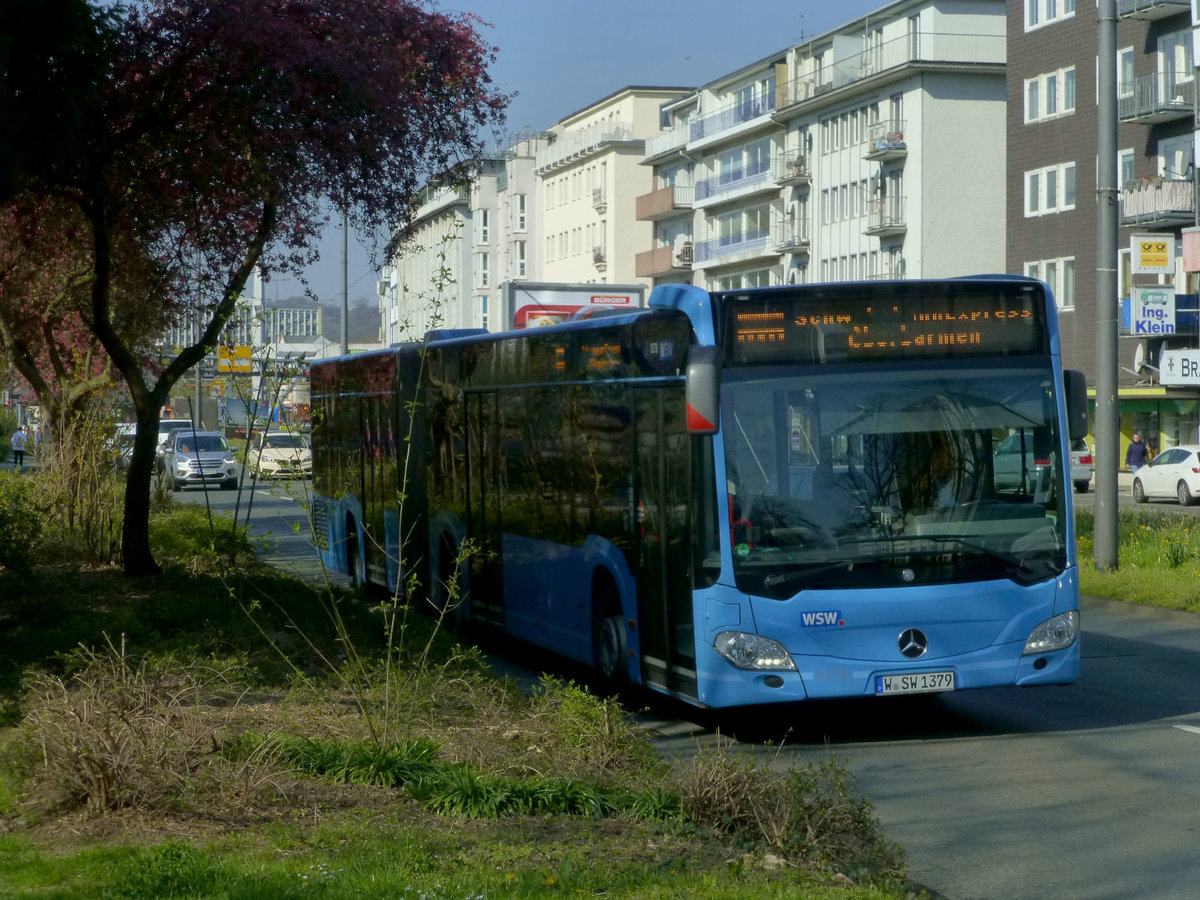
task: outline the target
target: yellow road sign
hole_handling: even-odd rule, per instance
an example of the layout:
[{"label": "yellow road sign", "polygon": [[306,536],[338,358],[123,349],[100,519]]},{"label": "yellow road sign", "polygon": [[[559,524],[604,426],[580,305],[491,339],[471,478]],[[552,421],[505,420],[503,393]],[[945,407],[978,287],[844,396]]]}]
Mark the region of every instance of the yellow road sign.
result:
[{"label": "yellow road sign", "polygon": [[238,372],[247,373],[252,371],[253,367],[250,346],[219,346],[218,351],[217,368],[219,372]]}]

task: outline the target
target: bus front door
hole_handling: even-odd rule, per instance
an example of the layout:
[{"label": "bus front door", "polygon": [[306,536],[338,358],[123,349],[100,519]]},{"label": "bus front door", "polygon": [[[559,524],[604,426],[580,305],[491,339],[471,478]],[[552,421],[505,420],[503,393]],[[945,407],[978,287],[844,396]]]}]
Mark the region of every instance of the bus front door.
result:
[{"label": "bus front door", "polygon": [[636,487],[639,519],[638,628],[644,682],[684,698],[696,698],[696,683],[692,594],[692,555],[689,505],[691,470],[691,445],[686,425],[683,385],[639,389],[634,392],[636,419]]}]

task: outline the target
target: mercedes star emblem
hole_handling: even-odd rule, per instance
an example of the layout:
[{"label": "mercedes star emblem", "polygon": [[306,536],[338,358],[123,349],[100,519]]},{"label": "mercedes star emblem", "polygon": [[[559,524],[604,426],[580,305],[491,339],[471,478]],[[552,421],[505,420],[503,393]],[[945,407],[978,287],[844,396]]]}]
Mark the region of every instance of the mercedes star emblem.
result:
[{"label": "mercedes star emblem", "polygon": [[914,659],[923,655],[928,650],[928,639],[920,629],[910,628],[902,632],[899,637],[898,644],[901,654],[907,658]]}]

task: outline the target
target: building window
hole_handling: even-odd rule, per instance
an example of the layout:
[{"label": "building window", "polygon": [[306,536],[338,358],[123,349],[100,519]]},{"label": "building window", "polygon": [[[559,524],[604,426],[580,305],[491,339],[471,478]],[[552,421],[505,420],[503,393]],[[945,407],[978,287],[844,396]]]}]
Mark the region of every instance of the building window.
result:
[{"label": "building window", "polygon": [[515,226],[517,230],[522,231],[527,230],[527,219],[526,194],[516,194],[515,200],[516,212],[516,221]]},{"label": "building window", "polygon": [[1135,89],[1134,62],[1134,51],[1131,46],[1118,51],[1117,69],[1118,81],[1118,97],[1131,97]]},{"label": "building window", "polygon": [[490,236],[489,217],[489,211],[485,209],[476,210],[476,244],[485,244],[489,243]]},{"label": "building window", "polygon": [[1023,264],[1023,271],[1026,276],[1044,281],[1049,287],[1055,299],[1058,310],[1070,310],[1075,308],[1075,257],[1070,257],[1051,259],[1027,261]]},{"label": "building window", "polygon": [[1133,149],[1127,149],[1119,152],[1118,161],[1118,186],[1130,183],[1134,178],[1134,174],[1135,158]]},{"label": "building window", "polygon": [[1071,162],[1025,172],[1025,216],[1030,217],[1057,213],[1074,209],[1075,205],[1075,162]]},{"label": "building window", "polygon": [[1028,31],[1052,24],[1058,21],[1073,17],[1075,13],[1075,0],[1025,0],[1025,30]]},{"label": "building window", "polygon": [[490,282],[489,265],[489,254],[485,253],[476,254],[476,287],[480,288],[484,288],[488,287]]},{"label": "building window", "polygon": [[1075,68],[1071,67],[1041,74],[1025,80],[1025,123],[1031,123],[1073,114],[1075,110]]},{"label": "building window", "polygon": [[515,246],[516,266],[516,273],[518,277],[525,277],[527,272],[526,245],[526,241],[517,241]]}]

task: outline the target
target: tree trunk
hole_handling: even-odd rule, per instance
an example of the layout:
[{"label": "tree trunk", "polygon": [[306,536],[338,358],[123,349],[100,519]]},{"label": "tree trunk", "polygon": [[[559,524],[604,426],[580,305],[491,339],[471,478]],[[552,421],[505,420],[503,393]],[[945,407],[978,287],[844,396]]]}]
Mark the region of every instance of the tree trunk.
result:
[{"label": "tree trunk", "polygon": [[135,402],[137,428],[125,488],[123,525],[122,529],[123,569],[127,576],[161,575],[162,570],[154,560],[149,541],[149,518],[151,485],[155,474],[159,413],[156,391],[144,396],[142,402]]}]

